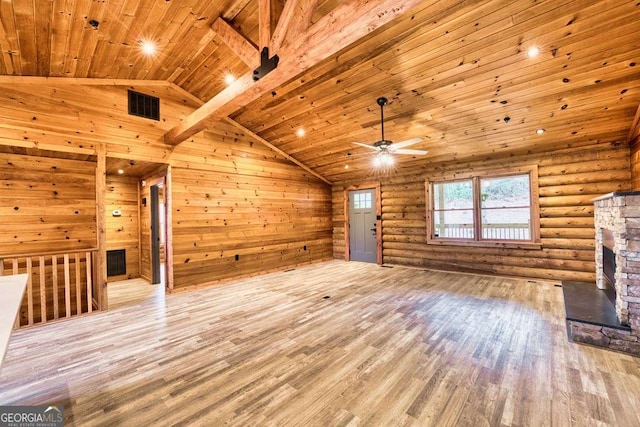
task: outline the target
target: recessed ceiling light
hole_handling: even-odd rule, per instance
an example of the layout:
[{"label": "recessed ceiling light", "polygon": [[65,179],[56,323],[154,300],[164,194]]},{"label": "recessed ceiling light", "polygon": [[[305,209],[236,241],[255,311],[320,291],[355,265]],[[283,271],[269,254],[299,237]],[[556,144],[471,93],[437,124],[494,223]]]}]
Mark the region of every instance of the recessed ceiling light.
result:
[{"label": "recessed ceiling light", "polygon": [[156,45],[154,42],[147,40],[141,40],[140,43],[140,48],[144,55],[150,56],[155,55],[156,51]]},{"label": "recessed ceiling light", "polygon": [[537,128],[536,133],[539,135],[543,134],[545,131],[545,129],[540,128],[542,129],[538,129]]},{"label": "recessed ceiling light", "polygon": [[231,85],[236,79],[234,75],[229,73],[228,72],[225,76],[225,82],[227,85]]},{"label": "recessed ceiling light", "polygon": [[305,132],[304,128],[298,128],[298,131],[297,129],[296,133],[298,137],[302,137],[306,135],[306,130]]},{"label": "recessed ceiling light", "polygon": [[349,169],[349,165],[347,164],[345,164],[344,169]]},{"label": "recessed ceiling light", "polygon": [[536,46],[533,46],[527,51],[527,55],[531,58],[535,57],[540,53],[540,49]]},{"label": "recessed ceiling light", "polygon": [[121,175],[124,174],[124,170],[122,169],[120,169],[116,172],[119,172],[117,173]]}]

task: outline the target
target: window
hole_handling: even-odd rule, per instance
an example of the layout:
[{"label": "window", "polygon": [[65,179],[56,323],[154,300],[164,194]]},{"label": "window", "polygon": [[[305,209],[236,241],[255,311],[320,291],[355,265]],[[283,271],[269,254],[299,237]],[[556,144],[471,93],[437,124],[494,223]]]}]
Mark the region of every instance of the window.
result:
[{"label": "window", "polygon": [[354,199],[354,203],[353,208],[356,209],[372,209],[372,196],[370,192],[365,193],[357,193],[353,194]]},{"label": "window", "polygon": [[504,246],[514,244],[539,244],[537,171],[536,166],[498,172],[468,175],[451,179],[434,180],[427,184],[428,216],[428,243],[493,245]]}]

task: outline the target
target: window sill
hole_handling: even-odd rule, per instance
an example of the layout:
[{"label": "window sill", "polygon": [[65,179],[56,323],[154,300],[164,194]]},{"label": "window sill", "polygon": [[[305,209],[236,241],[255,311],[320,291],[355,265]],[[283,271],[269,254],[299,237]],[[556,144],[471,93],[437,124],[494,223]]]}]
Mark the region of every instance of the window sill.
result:
[{"label": "window sill", "polygon": [[539,242],[521,241],[523,242],[513,241],[477,241],[467,240],[445,239],[427,239],[427,244],[435,245],[456,246],[483,247],[490,247],[518,249],[531,249],[533,250],[542,248],[542,244]]}]

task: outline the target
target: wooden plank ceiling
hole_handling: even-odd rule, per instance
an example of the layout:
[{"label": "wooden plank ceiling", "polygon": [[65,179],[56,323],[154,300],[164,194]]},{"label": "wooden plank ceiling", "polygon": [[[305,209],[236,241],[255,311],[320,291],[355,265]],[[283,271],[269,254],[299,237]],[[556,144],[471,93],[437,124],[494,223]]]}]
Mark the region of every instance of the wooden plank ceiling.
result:
[{"label": "wooden plank ceiling", "polygon": [[[426,156],[397,155],[395,171],[417,171],[426,164],[590,144],[596,141],[626,141],[640,100],[640,2],[625,0],[578,1],[510,0],[442,1],[426,0],[353,44],[231,113],[230,118],[332,182],[360,180],[380,173],[371,166],[373,152],[351,142],[374,143],[380,139],[378,96],[388,97],[384,135],[393,142],[421,136],[424,140],[411,148],[429,150]],[[270,0],[270,11],[262,0],[197,1],[193,0],[17,0],[0,2],[0,75],[169,81],[205,102],[226,89],[225,75],[243,76],[252,70],[238,54],[252,51],[268,38],[258,22],[268,20],[272,36],[278,25],[288,20],[289,33],[272,41],[274,49],[281,45],[283,53],[293,51],[306,42],[300,22],[306,15],[311,26],[342,5],[359,1],[314,0]],[[249,42],[249,48],[228,48],[230,37],[222,33],[219,16]],[[157,42],[158,54],[150,58],[139,54],[139,44],[143,38]],[[533,59],[526,52],[535,45],[541,52]],[[89,23],[90,19],[100,22],[96,29]],[[302,127],[305,136],[296,135]]]}]

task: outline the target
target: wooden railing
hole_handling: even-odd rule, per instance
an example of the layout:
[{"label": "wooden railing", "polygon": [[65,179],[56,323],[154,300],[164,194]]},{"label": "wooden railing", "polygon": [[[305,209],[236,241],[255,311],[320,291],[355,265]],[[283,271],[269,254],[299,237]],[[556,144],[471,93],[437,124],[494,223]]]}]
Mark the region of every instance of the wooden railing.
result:
[{"label": "wooden railing", "polygon": [[[487,224],[483,225],[482,230],[483,234],[482,238],[489,240],[530,240],[530,227],[528,223],[511,223],[509,224]],[[473,224],[445,224],[443,225],[436,225],[436,229],[440,238],[452,238],[473,239]]]},{"label": "wooden railing", "polygon": [[25,273],[29,276],[21,307],[15,322],[14,329],[29,326],[63,318],[68,318],[101,309],[94,297],[97,293],[94,266],[97,253],[96,248],[62,253],[30,254],[19,254],[8,256],[0,256],[0,275],[11,275]]}]

